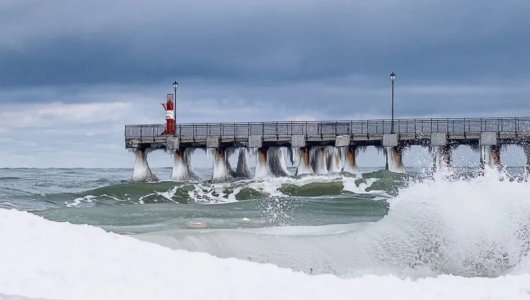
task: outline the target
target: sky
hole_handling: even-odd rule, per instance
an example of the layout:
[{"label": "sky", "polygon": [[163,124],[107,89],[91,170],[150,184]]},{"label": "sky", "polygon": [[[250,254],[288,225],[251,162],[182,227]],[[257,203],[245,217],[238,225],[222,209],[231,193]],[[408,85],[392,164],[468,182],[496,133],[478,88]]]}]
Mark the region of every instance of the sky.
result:
[{"label": "sky", "polygon": [[[175,79],[180,83],[177,98],[178,122],[216,122],[388,118],[390,114],[390,72],[396,72],[396,117],[447,117],[530,116],[530,17],[530,2],[525,0],[484,1],[454,0],[346,0],[324,1],[310,0],[224,1],[162,0],[140,1],[0,0],[0,149],[0,167],[132,167],[134,157],[124,149],[123,133],[125,124],[164,123],[164,112],[160,106]],[[172,166],[168,154],[160,153],[152,156],[151,166]],[[384,165],[374,149],[365,159],[366,165]],[[196,159],[198,165],[208,165],[207,159],[201,156]]]}]

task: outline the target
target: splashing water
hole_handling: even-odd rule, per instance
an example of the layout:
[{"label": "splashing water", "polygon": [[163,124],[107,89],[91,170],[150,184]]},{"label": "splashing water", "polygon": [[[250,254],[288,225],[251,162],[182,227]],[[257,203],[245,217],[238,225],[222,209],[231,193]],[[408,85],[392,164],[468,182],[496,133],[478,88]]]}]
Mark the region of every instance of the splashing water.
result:
[{"label": "splashing water", "polygon": [[[171,247],[205,251],[223,257],[237,257],[276,264],[312,273],[332,273],[344,276],[354,276],[368,273],[418,277],[444,274],[493,277],[504,275],[516,270],[525,273],[530,272],[528,258],[530,246],[530,186],[527,181],[514,180],[504,174],[486,168],[484,176],[468,179],[455,179],[452,174],[439,172],[432,178],[412,183],[400,191],[399,196],[390,200],[389,214],[379,221],[371,223],[345,225],[337,232],[329,233],[324,226],[309,235],[280,235],[261,231],[258,235],[251,232],[224,233],[212,232],[195,235],[191,237],[174,233],[167,245]],[[140,237],[148,240],[156,238],[158,242],[164,244],[164,240],[154,233]],[[229,241],[226,245],[219,246],[220,241]]]}]

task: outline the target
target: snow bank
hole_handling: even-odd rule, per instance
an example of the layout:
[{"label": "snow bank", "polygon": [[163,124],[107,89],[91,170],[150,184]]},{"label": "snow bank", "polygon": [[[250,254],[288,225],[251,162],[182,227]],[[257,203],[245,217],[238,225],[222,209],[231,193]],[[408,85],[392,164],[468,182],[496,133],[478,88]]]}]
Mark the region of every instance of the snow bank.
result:
[{"label": "snow bank", "polygon": [[530,274],[512,275],[493,279],[444,276],[415,280],[402,280],[392,276],[366,276],[354,279],[343,279],[330,275],[313,276],[274,266],[254,263],[235,259],[220,259],[207,254],[173,250],[125,236],[106,232],[101,229],[85,225],[74,225],[49,221],[26,212],[0,209],[0,295],[16,295],[33,298],[72,299],[273,299],[460,299],[527,299],[530,295]]}]

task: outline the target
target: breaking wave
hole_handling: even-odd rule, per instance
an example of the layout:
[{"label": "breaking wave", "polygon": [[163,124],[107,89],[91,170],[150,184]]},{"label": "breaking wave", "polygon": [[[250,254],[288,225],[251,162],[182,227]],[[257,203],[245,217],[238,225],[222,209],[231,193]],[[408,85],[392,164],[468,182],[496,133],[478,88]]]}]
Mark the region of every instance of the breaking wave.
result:
[{"label": "breaking wave", "polygon": [[485,175],[472,178],[455,178],[450,174],[436,174],[433,178],[411,183],[399,191],[399,195],[389,201],[390,207],[387,215],[377,222],[345,225],[339,228],[322,226],[312,229],[306,234],[297,227],[285,227],[278,229],[260,229],[234,232],[198,231],[191,235],[184,231],[170,231],[140,235],[141,239],[151,241],[174,248],[208,252],[221,257],[235,257],[255,261],[272,263],[310,273],[331,273],[343,276],[356,276],[369,273],[378,274],[392,274],[405,277],[419,277],[446,274],[470,277],[495,277],[517,272],[527,273],[530,266],[528,255],[530,248],[530,185],[527,181],[515,179],[492,170],[486,170]]},{"label": "breaking wave", "polygon": [[79,193],[70,193],[48,194],[42,196],[47,201],[68,207],[89,207],[103,205],[170,203],[189,204],[193,203],[204,204],[227,203],[238,201],[262,199],[273,197],[312,197],[357,194],[364,194],[377,193],[383,196],[396,193],[400,186],[407,184],[410,175],[398,174],[385,171],[379,171],[356,176],[344,174],[330,174],[323,176],[312,176],[284,177],[235,181],[222,183],[200,182],[180,182],[166,181],[151,183],[135,183],[127,182],[94,189]]}]

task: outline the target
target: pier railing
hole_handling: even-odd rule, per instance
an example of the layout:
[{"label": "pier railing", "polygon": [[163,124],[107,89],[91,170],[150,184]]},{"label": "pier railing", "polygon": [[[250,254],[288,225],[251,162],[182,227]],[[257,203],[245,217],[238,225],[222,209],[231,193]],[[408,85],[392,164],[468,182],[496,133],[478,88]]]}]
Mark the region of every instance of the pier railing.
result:
[{"label": "pier railing", "polygon": [[[392,120],[383,120],[345,121],[277,122],[241,123],[205,123],[177,124],[176,129],[176,136],[189,139],[212,137],[219,137],[246,138],[252,135],[271,136],[283,136],[302,135],[307,136],[340,135],[373,135],[391,133]],[[394,119],[394,132],[400,134],[408,134],[427,135],[433,133],[459,134],[489,132],[530,133],[530,117],[523,117],[519,118],[466,118],[446,119],[442,118],[428,119]],[[165,124],[147,125],[125,125],[125,139],[146,138],[152,138],[165,135]]]}]

